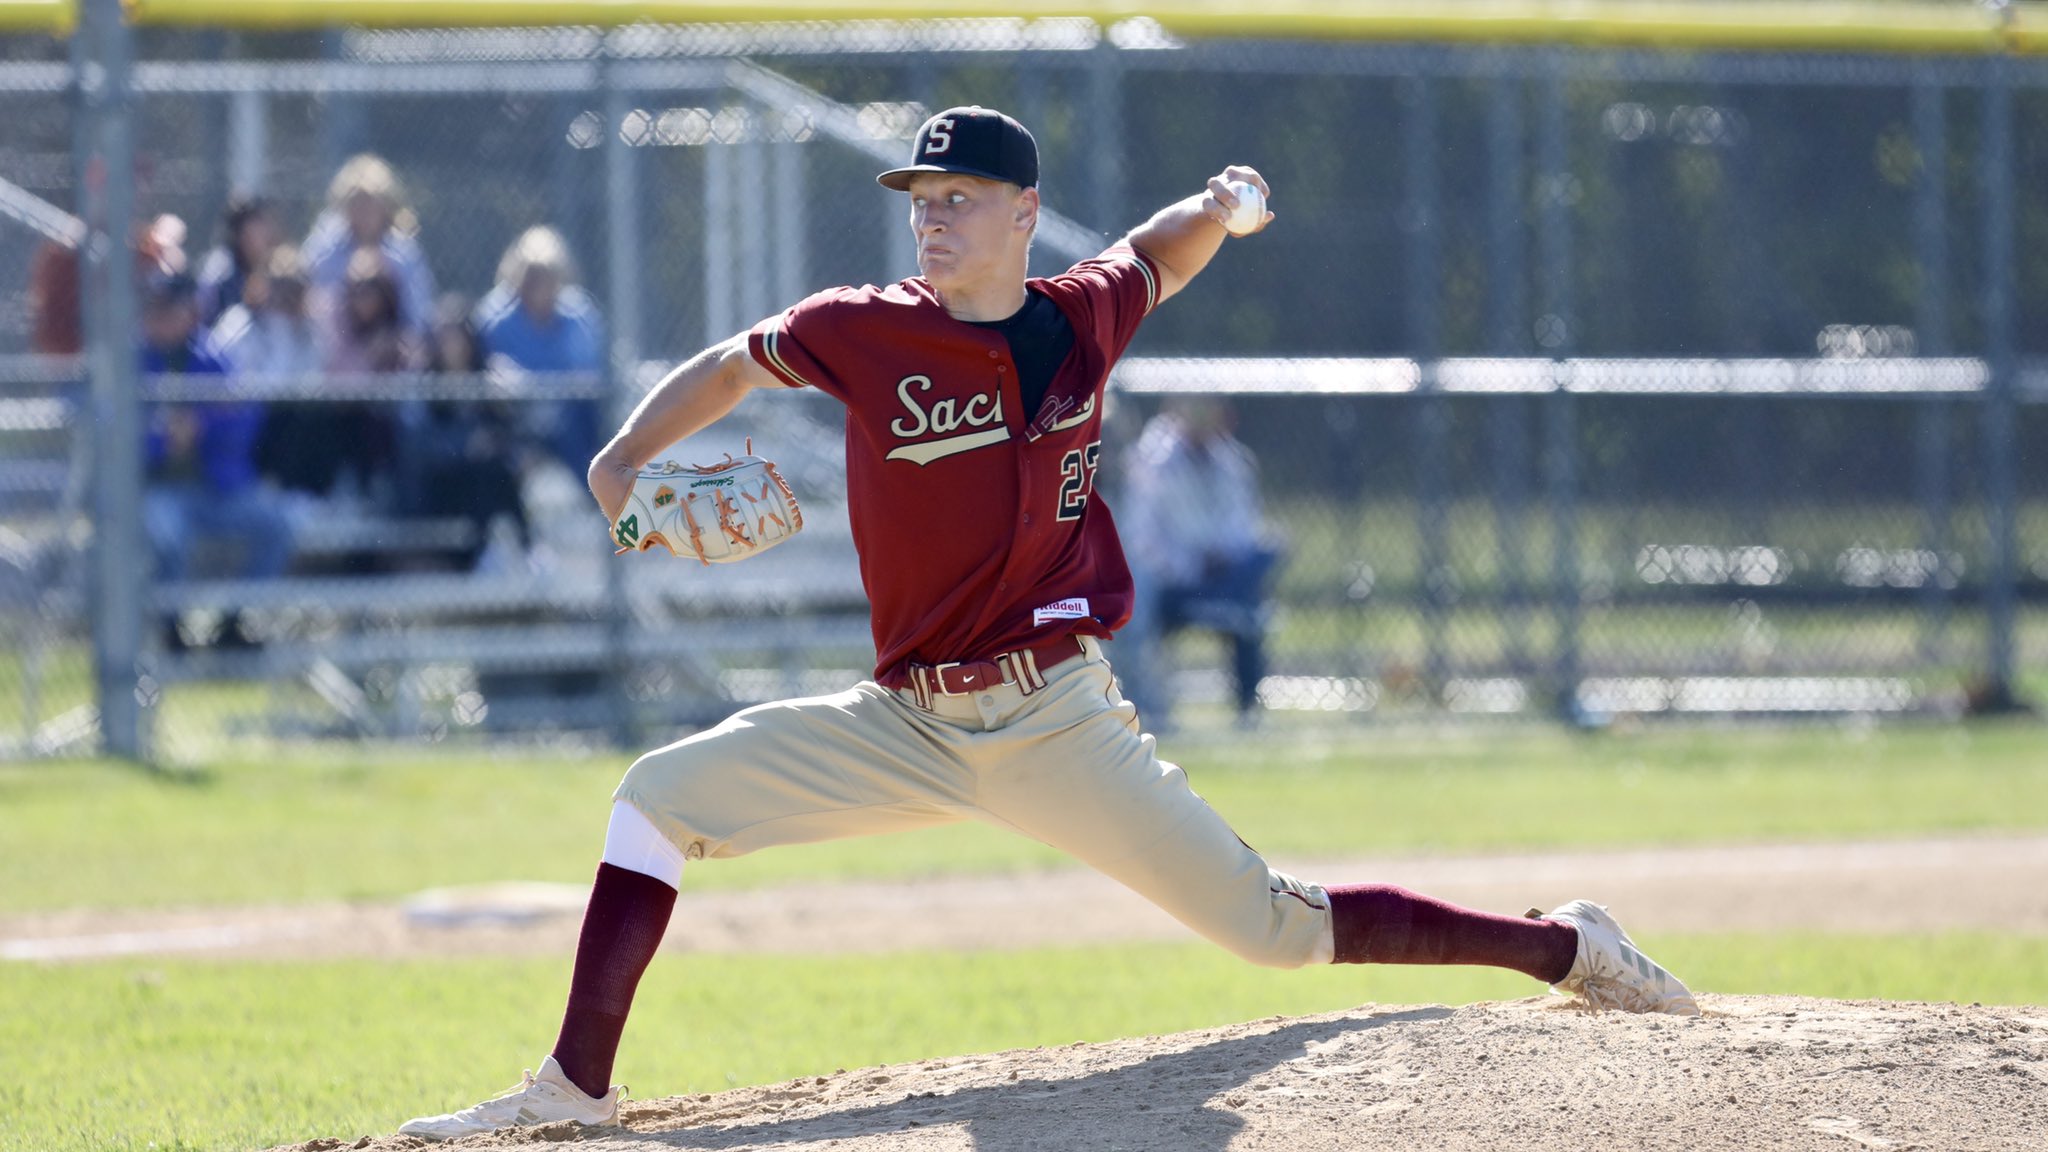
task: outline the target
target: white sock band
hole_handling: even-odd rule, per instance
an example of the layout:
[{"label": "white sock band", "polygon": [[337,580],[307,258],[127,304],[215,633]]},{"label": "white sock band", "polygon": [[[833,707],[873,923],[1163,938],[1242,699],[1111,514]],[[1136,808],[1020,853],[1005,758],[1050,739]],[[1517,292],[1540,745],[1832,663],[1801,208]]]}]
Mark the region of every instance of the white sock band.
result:
[{"label": "white sock band", "polygon": [[685,859],[681,851],[663,835],[639,809],[623,801],[615,801],[611,811],[602,858],[603,862],[651,877],[679,891]]},{"label": "white sock band", "polygon": [[1334,932],[1334,915],[1326,913],[1320,930],[1318,942],[1307,963],[1312,964],[1329,964],[1334,962],[1335,953]]}]

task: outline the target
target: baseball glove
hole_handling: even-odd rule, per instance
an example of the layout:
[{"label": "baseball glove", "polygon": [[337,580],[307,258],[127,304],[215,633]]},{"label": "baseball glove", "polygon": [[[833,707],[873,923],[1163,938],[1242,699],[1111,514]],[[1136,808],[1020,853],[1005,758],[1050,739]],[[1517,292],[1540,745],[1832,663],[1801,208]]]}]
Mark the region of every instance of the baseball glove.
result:
[{"label": "baseball glove", "polygon": [[672,460],[647,465],[638,472],[628,499],[611,527],[620,553],[663,547],[677,557],[694,558],[705,564],[739,561],[795,536],[802,529],[802,514],[795,496],[772,462],[751,454],[751,439],[747,441],[745,455],[708,466],[684,465]]}]

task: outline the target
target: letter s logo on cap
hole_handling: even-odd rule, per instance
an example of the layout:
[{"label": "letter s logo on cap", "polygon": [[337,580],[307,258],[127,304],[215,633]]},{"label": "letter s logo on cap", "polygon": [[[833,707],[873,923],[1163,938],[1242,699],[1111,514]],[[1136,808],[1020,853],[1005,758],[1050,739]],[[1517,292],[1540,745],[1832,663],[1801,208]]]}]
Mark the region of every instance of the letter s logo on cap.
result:
[{"label": "letter s logo on cap", "polygon": [[954,120],[949,117],[935,120],[930,127],[923,155],[927,157],[940,155],[948,151],[951,143],[951,131],[954,127]]}]

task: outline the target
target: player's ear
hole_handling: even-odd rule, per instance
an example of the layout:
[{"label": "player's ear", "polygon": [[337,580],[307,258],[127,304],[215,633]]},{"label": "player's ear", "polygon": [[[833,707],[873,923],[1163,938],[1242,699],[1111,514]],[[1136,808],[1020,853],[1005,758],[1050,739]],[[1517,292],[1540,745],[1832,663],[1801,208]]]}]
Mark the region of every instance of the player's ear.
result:
[{"label": "player's ear", "polygon": [[1039,191],[1034,187],[1021,189],[1016,204],[1014,221],[1021,228],[1035,228],[1040,205]]}]

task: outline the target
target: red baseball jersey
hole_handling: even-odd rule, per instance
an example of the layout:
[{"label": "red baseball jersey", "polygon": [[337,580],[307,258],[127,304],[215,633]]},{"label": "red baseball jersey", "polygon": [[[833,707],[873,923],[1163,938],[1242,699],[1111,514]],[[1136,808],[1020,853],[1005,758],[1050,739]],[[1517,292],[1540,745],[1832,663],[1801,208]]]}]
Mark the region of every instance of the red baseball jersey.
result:
[{"label": "red baseball jersey", "polygon": [[1027,287],[1051,299],[1073,327],[1075,342],[1036,413],[1023,412],[1016,366],[1001,332],[953,319],[921,276],[888,286],[827,289],[756,325],[748,338],[751,355],[787,386],[818,388],[844,403],[851,525],[871,610],[879,683],[898,687],[907,680],[906,664],[986,659],[1071,632],[1104,638],[1129,619],[1132,580],[1110,512],[1093,491],[1100,450],[1104,388],[1112,366],[1158,298],[1158,272],[1147,256],[1119,244],[1055,277],[1030,280]]}]

